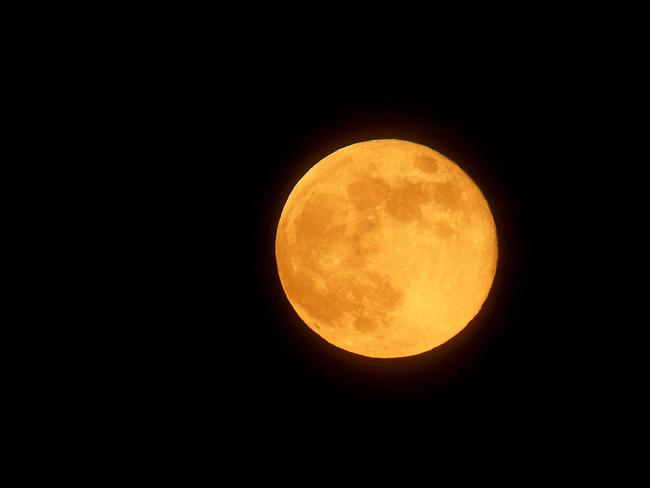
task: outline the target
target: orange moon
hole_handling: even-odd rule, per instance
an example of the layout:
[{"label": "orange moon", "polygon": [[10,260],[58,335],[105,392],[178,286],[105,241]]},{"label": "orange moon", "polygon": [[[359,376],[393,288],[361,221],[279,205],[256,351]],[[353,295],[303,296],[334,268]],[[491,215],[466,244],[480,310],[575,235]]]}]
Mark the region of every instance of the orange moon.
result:
[{"label": "orange moon", "polygon": [[430,148],[407,141],[390,139],[361,142],[335,151],[312,167],[293,188],[282,211],[276,233],[275,250],[280,281],[290,303],[305,324],[327,341],[345,350],[369,357],[390,358],[416,355],[435,348],[455,336],[476,316],[489,293],[496,271],[498,251],[496,228],[488,203],[478,187],[458,165]]}]

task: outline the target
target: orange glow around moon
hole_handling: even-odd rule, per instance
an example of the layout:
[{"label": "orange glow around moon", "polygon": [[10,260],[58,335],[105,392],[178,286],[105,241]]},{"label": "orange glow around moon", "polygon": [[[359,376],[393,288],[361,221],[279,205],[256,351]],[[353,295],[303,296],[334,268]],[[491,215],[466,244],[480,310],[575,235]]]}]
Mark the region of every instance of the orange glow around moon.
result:
[{"label": "orange glow around moon", "polygon": [[283,289],[296,312],[310,328],[330,343],[351,352],[371,357],[386,358],[416,355],[440,345],[459,333],[479,311],[491,288],[497,265],[497,240],[495,224],[486,200],[477,186],[455,163],[428,147],[401,140],[373,140],[347,146],[331,154],[312,167],[296,185],[286,201],[278,225],[276,237],[276,260]]}]

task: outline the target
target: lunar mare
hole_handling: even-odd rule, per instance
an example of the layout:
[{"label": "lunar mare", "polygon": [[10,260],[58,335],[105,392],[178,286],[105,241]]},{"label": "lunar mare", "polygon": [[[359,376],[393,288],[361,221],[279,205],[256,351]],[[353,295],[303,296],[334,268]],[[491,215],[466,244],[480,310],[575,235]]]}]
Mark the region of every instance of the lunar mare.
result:
[{"label": "lunar mare", "polygon": [[276,258],[281,284],[292,306],[304,322],[325,340],[343,349],[366,356],[382,358],[409,356],[427,351],[447,341],[465,327],[479,311],[491,288],[497,265],[497,240],[495,224],[487,202],[477,186],[455,163],[428,147],[401,140],[374,140],[350,145],[331,154],[313,166],[295,186],[282,211],[276,234]]}]

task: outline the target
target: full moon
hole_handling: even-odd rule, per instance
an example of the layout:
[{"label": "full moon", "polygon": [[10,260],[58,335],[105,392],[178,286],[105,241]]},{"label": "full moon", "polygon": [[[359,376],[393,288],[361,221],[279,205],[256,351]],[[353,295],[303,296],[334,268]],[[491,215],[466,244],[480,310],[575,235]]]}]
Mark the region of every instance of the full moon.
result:
[{"label": "full moon", "polygon": [[489,293],[496,270],[498,250],[496,228],[488,203],[475,183],[457,164],[428,147],[407,141],[390,139],[361,142],[337,150],[313,166],[294,187],[285,204],[277,228],[275,251],[280,280],[289,302],[306,325],[328,342],[345,350],[369,357],[390,358],[416,355],[435,348],[458,334],[478,313]]}]

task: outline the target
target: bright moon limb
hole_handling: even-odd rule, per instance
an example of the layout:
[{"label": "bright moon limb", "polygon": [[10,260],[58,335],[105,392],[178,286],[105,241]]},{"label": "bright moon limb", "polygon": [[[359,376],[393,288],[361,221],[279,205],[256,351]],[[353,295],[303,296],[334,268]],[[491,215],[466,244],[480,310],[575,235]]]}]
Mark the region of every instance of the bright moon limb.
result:
[{"label": "bright moon limb", "polygon": [[287,199],[278,224],[275,247],[279,277],[290,303],[304,322],[325,340],[345,350],[370,357],[387,358],[415,355],[435,348],[460,332],[479,311],[488,295],[496,270],[498,249],[495,224],[487,202],[476,184],[455,163],[428,147],[402,140],[373,140],[347,146],[331,154],[312,167],[296,185]]}]

